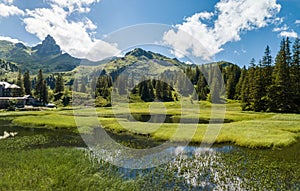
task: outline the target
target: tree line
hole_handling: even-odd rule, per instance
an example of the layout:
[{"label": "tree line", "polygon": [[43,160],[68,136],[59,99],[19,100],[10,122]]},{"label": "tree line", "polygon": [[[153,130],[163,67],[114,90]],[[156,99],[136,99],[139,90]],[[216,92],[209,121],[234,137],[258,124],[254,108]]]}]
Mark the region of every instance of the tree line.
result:
[{"label": "tree line", "polygon": [[289,38],[284,38],[280,44],[280,49],[273,61],[270,51],[270,49],[267,45],[263,58],[256,64],[254,59],[251,61],[248,69],[243,68],[242,74],[237,87],[238,91],[237,97],[242,101],[242,110],[281,112],[300,112],[300,42],[299,38],[296,38],[292,46]]},{"label": "tree line", "polygon": [[[147,79],[143,76],[140,83],[135,85],[135,80],[132,75],[123,74],[124,68],[119,68],[114,71],[107,73],[104,69],[95,77],[83,76],[79,79],[71,80],[68,85],[73,88],[65,88],[66,84],[61,74],[51,75],[45,79],[41,70],[35,78],[31,80],[27,70],[22,77],[20,70],[17,80],[17,83],[25,94],[30,95],[34,95],[41,103],[46,103],[50,100],[48,99],[68,105],[71,101],[70,91],[84,93],[90,97],[96,98],[96,106],[111,106],[111,93],[114,92],[120,95],[127,95],[130,101],[142,101],[146,102],[159,101],[165,102],[178,100],[182,97],[189,97],[194,100],[206,100],[216,103],[224,103],[226,99],[237,100],[241,102],[243,110],[252,111],[291,112],[300,112],[300,41],[298,37],[292,44],[289,38],[283,38],[280,44],[280,49],[275,58],[272,58],[269,46],[266,47],[263,57],[257,63],[253,58],[250,62],[249,66],[241,68],[239,66],[225,62],[221,62],[199,66],[195,65],[184,66],[183,71],[173,71],[167,70],[163,72],[159,78]],[[224,84],[219,83],[223,80]]]},{"label": "tree line", "polygon": [[22,72],[20,69],[19,71],[16,83],[20,88],[18,92],[18,96],[29,95],[34,96],[34,98],[40,103],[36,103],[39,104],[44,105],[50,101],[54,101],[60,105],[61,104],[65,106],[69,104],[71,100],[71,96],[69,91],[65,88],[65,82],[63,78],[62,74],[57,74],[55,78],[52,74],[46,78],[45,78],[41,69],[40,69],[37,75],[37,76],[32,79],[29,71],[26,71],[22,76]]}]

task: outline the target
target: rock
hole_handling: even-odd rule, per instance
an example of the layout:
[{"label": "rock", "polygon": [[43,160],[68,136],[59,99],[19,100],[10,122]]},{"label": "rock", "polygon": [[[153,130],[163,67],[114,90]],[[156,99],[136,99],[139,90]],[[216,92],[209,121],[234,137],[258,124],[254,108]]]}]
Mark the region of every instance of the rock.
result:
[{"label": "rock", "polygon": [[44,56],[57,55],[62,53],[62,52],[59,46],[57,45],[55,40],[49,34],[42,42],[42,44],[36,45],[38,46],[32,48],[33,50],[37,50],[36,54],[38,54],[40,56]]},{"label": "rock", "polygon": [[0,136],[0,140],[3,140],[9,138],[10,136],[13,137],[17,135],[19,133],[17,132],[10,132],[10,133],[6,131],[4,131],[4,135],[2,136]]}]

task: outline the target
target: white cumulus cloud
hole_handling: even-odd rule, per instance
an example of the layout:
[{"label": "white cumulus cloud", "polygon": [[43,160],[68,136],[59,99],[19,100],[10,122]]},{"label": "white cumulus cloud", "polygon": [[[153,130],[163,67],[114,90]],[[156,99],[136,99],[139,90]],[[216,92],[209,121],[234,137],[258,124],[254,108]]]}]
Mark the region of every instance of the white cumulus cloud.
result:
[{"label": "white cumulus cloud", "polygon": [[58,6],[64,8],[68,8],[70,13],[76,11],[82,13],[89,12],[90,10],[90,8],[88,6],[94,3],[96,3],[100,1],[101,0],[48,0],[50,3]]},{"label": "white cumulus cloud", "polygon": [[7,5],[3,3],[0,3],[0,17],[7,17],[17,15],[24,15],[24,11],[23,11],[17,7],[12,5]]},{"label": "white cumulus cloud", "polygon": [[14,0],[2,0],[4,3],[9,4],[13,4]]},{"label": "white cumulus cloud", "polygon": [[21,41],[20,40],[5,36],[0,36],[0,40],[8,41],[14,43],[21,43],[26,44]]},{"label": "white cumulus cloud", "polygon": [[285,26],[275,28],[274,27],[273,32],[279,32],[288,30],[290,28],[286,25],[283,25]]},{"label": "white cumulus cloud", "polygon": [[296,24],[300,24],[300,20],[296,20],[295,23]]},{"label": "white cumulus cloud", "polygon": [[[42,41],[48,34],[52,36],[60,46],[62,50],[70,54],[75,57],[81,58],[85,58],[89,55],[93,55],[96,53],[91,53],[91,51],[96,51],[101,55],[107,56],[112,56],[118,53],[119,51],[116,46],[97,39],[94,39],[91,37],[94,31],[97,27],[90,19],[84,18],[79,21],[75,21],[70,19],[68,10],[65,10],[63,6],[52,4],[50,8],[39,8],[32,10],[26,10],[26,16],[23,20],[25,24],[25,29],[29,32],[36,35]],[[102,46],[101,50],[94,49],[94,47],[99,45],[100,43]],[[64,2],[70,2],[68,1],[61,1]]]},{"label": "white cumulus cloud", "polygon": [[[281,7],[275,0],[261,0],[257,1],[249,0],[222,0],[215,5],[215,13],[205,13],[207,12],[198,13],[190,17],[186,18],[184,23],[176,25],[174,30],[170,30],[164,34],[163,41],[175,49],[174,54],[179,57],[183,56],[178,50],[187,55],[192,54],[201,57],[206,60],[210,59],[215,55],[223,50],[222,46],[229,42],[236,41],[240,41],[242,32],[264,27],[274,22],[277,22],[276,14],[280,11]],[[205,24],[202,20],[211,20],[212,16],[216,16],[216,19],[209,25]]]},{"label": "white cumulus cloud", "polygon": [[284,37],[297,38],[298,36],[298,35],[295,31],[291,30],[293,31],[282,31],[279,35],[279,36]]}]

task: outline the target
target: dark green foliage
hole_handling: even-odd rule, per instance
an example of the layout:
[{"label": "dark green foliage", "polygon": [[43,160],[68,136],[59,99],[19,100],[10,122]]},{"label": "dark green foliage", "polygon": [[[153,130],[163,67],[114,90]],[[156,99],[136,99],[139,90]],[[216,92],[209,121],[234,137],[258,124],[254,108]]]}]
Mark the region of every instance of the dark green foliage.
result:
[{"label": "dark green foliage", "polygon": [[16,65],[10,62],[8,62],[4,60],[0,59],[0,75],[1,75],[11,72],[17,72],[19,69]]},{"label": "dark green foliage", "polygon": [[54,93],[59,93],[64,92],[64,80],[61,74],[58,74],[56,80],[55,79],[55,84]]},{"label": "dark green foliage", "polygon": [[[107,104],[105,104],[105,106],[110,105],[111,99],[112,84],[112,80],[111,76],[104,74],[106,75],[102,75],[98,78],[95,90],[95,94],[96,100],[97,102],[97,98],[100,97],[106,100]],[[102,100],[101,102],[103,102]]]},{"label": "dark green foliage", "polygon": [[290,42],[288,38],[282,40],[280,50],[276,57],[275,62],[275,66],[273,74],[273,84],[271,88],[274,92],[271,92],[271,103],[272,101],[274,105],[274,109],[272,106],[271,110],[276,111],[286,112],[291,110],[292,104],[291,106],[292,97],[291,99],[290,80],[290,74],[289,72],[291,60],[290,46]]},{"label": "dark green foliage", "polygon": [[296,39],[293,46],[293,54],[292,59],[290,72],[291,84],[291,90],[293,90],[292,95],[294,104],[296,105],[296,108],[294,109],[299,110],[300,108],[300,39],[298,38],[296,38]]},{"label": "dark green foliage", "polygon": [[20,89],[18,92],[18,96],[23,96],[25,92],[24,89],[24,85],[22,77],[22,72],[20,68],[18,75],[16,85],[17,85],[21,88]]},{"label": "dark green foliage", "polygon": [[153,88],[152,83],[152,81],[150,80],[143,80],[139,85],[139,95],[140,95],[142,100],[146,102],[150,102],[154,101],[155,97]]},{"label": "dark green foliage", "polygon": [[299,56],[300,50],[299,39],[295,40],[293,48],[293,54],[291,53],[290,46],[291,41],[287,38],[281,41],[280,49],[275,59],[275,66],[272,65],[272,59],[269,47],[266,48],[264,57],[257,67],[252,60],[249,69],[242,72],[242,76],[237,87],[239,89],[241,85],[240,96],[236,95],[242,102],[242,109],[245,110],[262,111],[285,112],[299,112],[300,102],[300,95],[299,91],[300,87],[300,71]]},{"label": "dark green foliage", "polygon": [[32,88],[31,84],[30,75],[28,70],[24,73],[23,78],[23,79],[25,94],[27,95],[31,95],[31,86]]},{"label": "dark green foliage", "polygon": [[[236,65],[230,65],[224,68],[225,71],[221,73],[223,73],[224,79],[226,86],[226,90],[227,98],[230,99],[234,99],[236,92],[236,87],[238,83],[241,73],[241,69]],[[223,69],[222,67],[221,70]]]},{"label": "dark green foliage", "polygon": [[198,96],[198,100],[207,100],[207,96],[209,92],[209,88],[206,80],[203,74],[201,73],[197,83],[197,88],[196,88]]},{"label": "dark green foliage", "polygon": [[172,87],[162,80],[152,79],[154,80],[144,80],[131,90],[131,94],[130,96],[131,100],[136,99],[137,96],[139,96],[142,101],[147,102],[159,101],[166,102],[174,101],[173,94],[174,89]]},{"label": "dark green foliage", "polygon": [[224,101],[222,97],[225,90],[221,83],[223,79],[222,78],[221,73],[219,71],[219,67],[220,66],[216,65],[212,67],[212,73],[210,89],[210,93],[208,95],[208,100],[213,103],[223,103]]},{"label": "dark green foliage", "polygon": [[42,70],[40,69],[38,74],[35,86],[35,90],[34,94],[36,98],[39,101],[44,104],[48,102],[48,89],[46,81],[44,79]]}]

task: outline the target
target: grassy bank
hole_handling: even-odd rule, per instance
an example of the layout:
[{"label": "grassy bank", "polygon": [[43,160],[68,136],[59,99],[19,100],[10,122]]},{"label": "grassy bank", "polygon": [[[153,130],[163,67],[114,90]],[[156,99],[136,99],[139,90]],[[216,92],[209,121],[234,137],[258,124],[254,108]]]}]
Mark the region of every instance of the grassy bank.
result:
[{"label": "grassy bank", "polygon": [[[108,108],[96,108],[98,118],[95,120],[90,114],[94,112],[87,110],[80,110],[74,111],[77,115],[76,121],[80,121],[81,126],[78,131],[87,133],[91,131],[93,126],[97,125],[98,120],[104,128],[117,132],[129,131],[135,134],[147,135],[159,140],[167,140],[182,141],[188,139],[195,126],[196,130],[191,142],[200,143],[208,138],[203,136],[210,129],[215,128],[205,123],[199,124],[183,124],[183,131],[173,138],[174,134],[178,128],[178,124],[174,123],[165,123],[161,125],[154,123],[133,122],[124,117],[114,118],[113,112],[120,115],[137,114],[165,114],[172,115],[173,118],[180,118],[187,121],[197,119],[208,122],[212,118],[225,118],[225,122],[215,141],[217,143],[233,143],[240,146],[252,148],[268,148],[288,146],[296,142],[300,134],[300,115],[294,114],[285,114],[265,113],[245,112],[241,111],[239,103],[231,103],[226,105],[225,117],[223,116],[224,105],[212,105],[207,102],[202,102],[199,106],[200,110],[193,109],[197,105],[189,102],[184,102],[184,107],[182,110],[180,103],[170,103],[133,103],[129,105],[130,111],[126,107]],[[56,129],[65,128],[77,131],[73,110],[58,110],[56,111],[22,112],[10,112],[0,113],[1,117],[12,119],[14,123],[21,126],[32,127],[52,128]],[[211,111],[214,107],[214,112]]]}]

